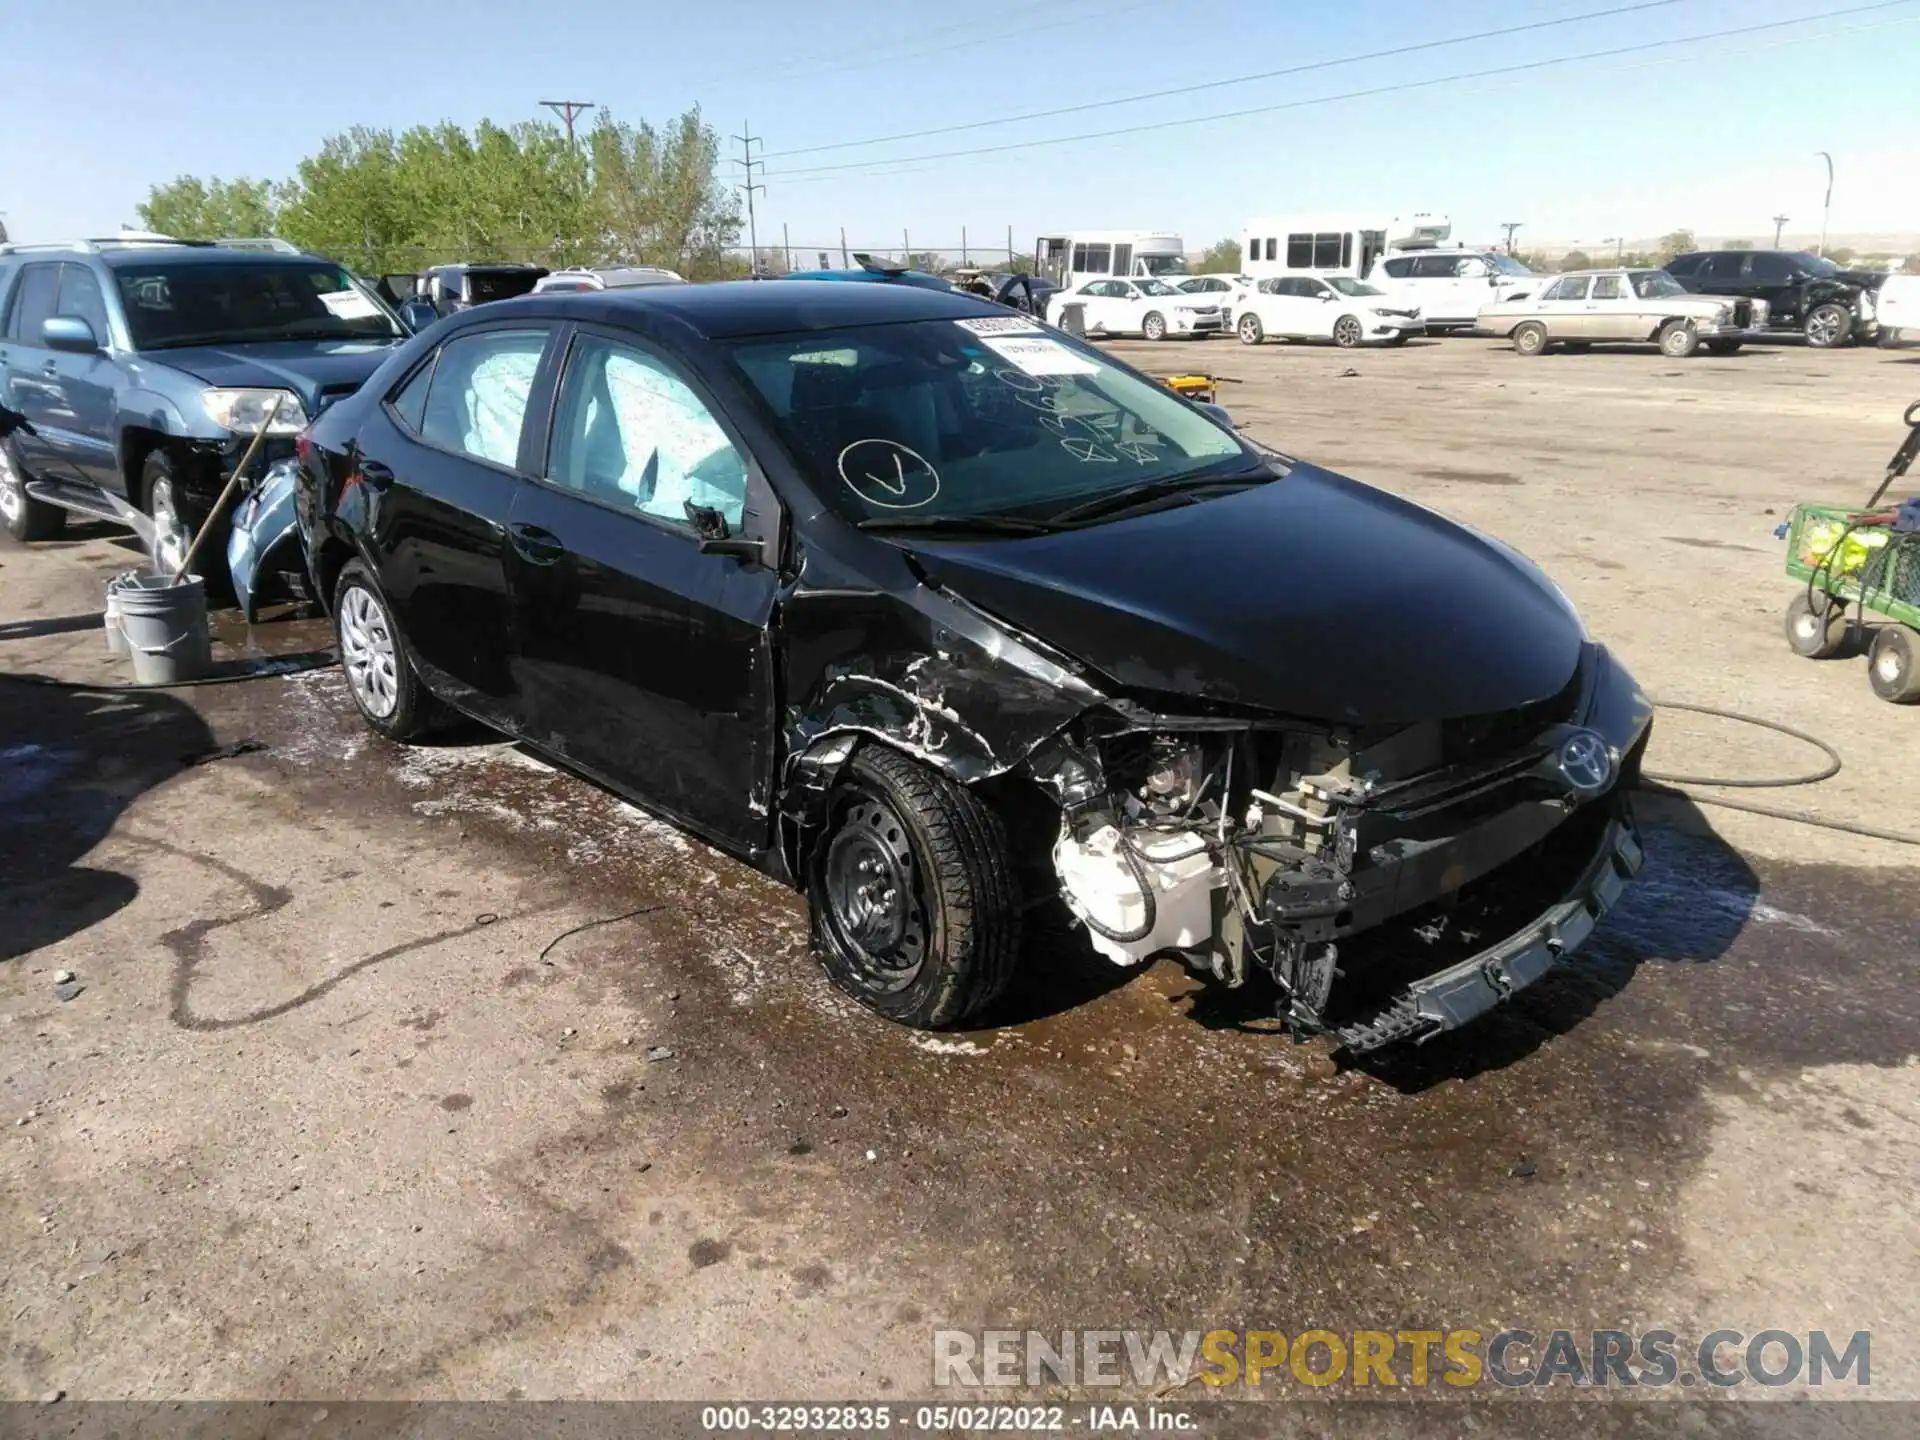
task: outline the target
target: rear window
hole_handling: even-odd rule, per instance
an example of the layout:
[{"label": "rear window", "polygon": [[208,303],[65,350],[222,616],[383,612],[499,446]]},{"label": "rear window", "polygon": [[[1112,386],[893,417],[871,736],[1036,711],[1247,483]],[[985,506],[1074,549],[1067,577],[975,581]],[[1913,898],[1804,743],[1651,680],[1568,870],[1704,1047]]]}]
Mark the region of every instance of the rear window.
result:
[{"label": "rear window", "polygon": [[318,261],[301,263],[237,259],[203,263],[153,261],[114,269],[134,347],[141,349],[278,340],[395,340],[405,334],[391,314],[341,267]]},{"label": "rear window", "polygon": [[495,271],[471,270],[465,274],[466,299],[476,305],[529,294],[542,277],[539,270],[515,271]]}]

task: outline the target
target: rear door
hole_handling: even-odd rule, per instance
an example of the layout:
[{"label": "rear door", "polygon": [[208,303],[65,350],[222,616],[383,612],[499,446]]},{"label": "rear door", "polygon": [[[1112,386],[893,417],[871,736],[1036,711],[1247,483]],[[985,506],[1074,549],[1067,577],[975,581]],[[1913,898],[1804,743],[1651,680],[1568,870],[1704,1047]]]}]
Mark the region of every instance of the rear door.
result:
[{"label": "rear door", "polygon": [[516,687],[528,699],[528,738],[559,757],[724,841],[751,846],[766,844],[773,724],[769,625],[778,579],[771,568],[702,550],[689,506],[716,511],[730,533],[777,538],[777,508],[756,466],[709,396],[672,357],[626,334],[582,326],[571,340],[541,478],[516,493],[510,524]]},{"label": "rear door", "polygon": [[1643,338],[1650,326],[1641,327],[1639,314],[1640,304],[1632,288],[1621,275],[1594,276],[1585,307],[1585,338],[1600,340],[1626,340]]},{"label": "rear door", "polygon": [[1550,338],[1557,340],[1587,338],[1587,324],[1586,305],[1590,288],[1590,276],[1562,276],[1536,306],[1539,316],[1546,324]]},{"label": "rear door", "polygon": [[1798,267],[1788,255],[1777,252],[1755,252],[1748,257],[1738,294],[1765,299],[1770,313],[1788,322],[1797,323],[1802,319],[1802,279]]},{"label": "rear door", "polygon": [[464,328],[415,369],[361,429],[356,480],[373,490],[370,527],[383,587],[414,657],[434,689],[489,724],[519,734],[527,718],[509,659],[511,612],[506,565],[507,529],[515,494],[537,463],[528,446],[536,395],[551,392],[550,327],[540,322]]}]

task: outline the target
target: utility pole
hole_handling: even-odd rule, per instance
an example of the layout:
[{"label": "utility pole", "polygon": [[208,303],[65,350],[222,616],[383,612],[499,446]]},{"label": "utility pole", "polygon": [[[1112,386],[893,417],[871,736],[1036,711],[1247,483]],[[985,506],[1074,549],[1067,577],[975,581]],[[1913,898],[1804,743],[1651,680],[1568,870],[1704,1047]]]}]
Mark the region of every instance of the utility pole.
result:
[{"label": "utility pole", "polygon": [[748,212],[751,254],[750,271],[757,278],[759,274],[759,262],[754,197],[755,192],[764,190],[766,186],[754,183],[754,174],[756,166],[764,170],[764,161],[754,159],[753,146],[764,145],[763,139],[752,135],[750,123],[743,126],[743,134],[731,137],[742,145],[742,156],[733,162],[744,169],[744,179],[741,187],[746,195]]},{"label": "utility pole", "polygon": [[840,226],[840,235],[841,268],[846,269],[851,268],[844,226]]},{"label": "utility pole", "polygon": [[562,118],[566,130],[569,148],[575,148],[575,122],[577,117],[596,107],[596,103],[571,100],[542,100],[538,104],[553,111]]},{"label": "utility pole", "polygon": [[1823,212],[1821,236],[1819,247],[1816,253],[1824,257],[1827,246],[1828,229],[1834,174],[1834,168],[1831,155],[1826,151],[1816,152],[1825,161],[1827,170],[1827,184],[1823,206]]},{"label": "utility pole", "polygon": [[1500,226],[1506,231],[1505,251],[1510,256],[1514,255],[1514,234],[1525,222],[1500,222]]},{"label": "utility pole", "polygon": [[1792,218],[1783,214],[1772,217],[1775,227],[1774,248],[1778,249],[1781,244],[1782,228]]},{"label": "utility pole", "polygon": [[789,235],[787,223],[783,222],[782,226],[783,246],[782,245],[786,271],[790,272],[793,268]]},{"label": "utility pole", "polygon": [[1616,265],[1620,264],[1624,246],[1624,236],[1602,238],[1604,239],[1600,242],[1602,246],[1612,242],[1616,247]]}]

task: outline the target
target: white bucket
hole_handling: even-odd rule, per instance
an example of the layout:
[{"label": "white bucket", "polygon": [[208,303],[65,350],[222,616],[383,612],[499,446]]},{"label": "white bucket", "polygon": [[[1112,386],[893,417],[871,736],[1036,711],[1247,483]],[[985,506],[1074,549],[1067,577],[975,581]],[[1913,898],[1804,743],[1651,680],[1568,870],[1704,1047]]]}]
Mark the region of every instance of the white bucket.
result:
[{"label": "white bucket", "polygon": [[202,677],[211,665],[211,648],[204,585],[199,576],[186,576],[177,585],[170,576],[131,573],[123,578],[114,596],[122,635],[131,655],[136,683],[161,687]]}]

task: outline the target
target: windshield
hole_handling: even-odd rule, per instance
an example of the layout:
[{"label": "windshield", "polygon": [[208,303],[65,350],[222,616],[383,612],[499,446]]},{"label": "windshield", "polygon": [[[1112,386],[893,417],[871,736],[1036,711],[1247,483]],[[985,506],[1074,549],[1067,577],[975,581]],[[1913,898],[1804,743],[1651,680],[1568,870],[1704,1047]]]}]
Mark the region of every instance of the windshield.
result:
[{"label": "windshield", "polygon": [[387,309],[343,268],[323,262],[300,263],[237,260],[206,263],[151,263],[116,268],[115,274],[135,349],[152,349],[201,344],[290,339],[383,341],[403,338],[405,331]]},{"label": "windshield", "polygon": [[1631,280],[1636,296],[1645,299],[1659,298],[1683,295],[1689,293],[1665,271],[1632,272]]},{"label": "windshield", "polygon": [[1821,256],[1808,252],[1795,252],[1786,257],[1793,265],[1819,277],[1830,277],[1840,272],[1841,267],[1832,261]]},{"label": "windshield", "polygon": [[1495,273],[1518,277],[1530,277],[1535,273],[1515,258],[1499,252],[1487,252],[1482,257]]},{"label": "windshield", "polygon": [[1183,293],[1163,281],[1152,279],[1142,279],[1134,282],[1141,293],[1151,296],[1163,296]]},{"label": "windshield", "polygon": [[1326,276],[1325,282],[1341,293],[1350,296],[1379,296],[1385,293],[1380,290],[1350,277],[1338,276]]},{"label": "windshield", "polygon": [[1185,276],[1190,273],[1185,256],[1181,254],[1145,254],[1137,257],[1137,264],[1146,274],[1154,276]]},{"label": "windshield", "polygon": [[779,434],[830,506],[851,520],[912,524],[966,517],[1047,516],[1093,496],[1177,477],[1239,474],[1262,463],[1232,432],[1083,343],[1019,318],[918,321],[740,341],[731,347],[735,365],[770,411]]}]

